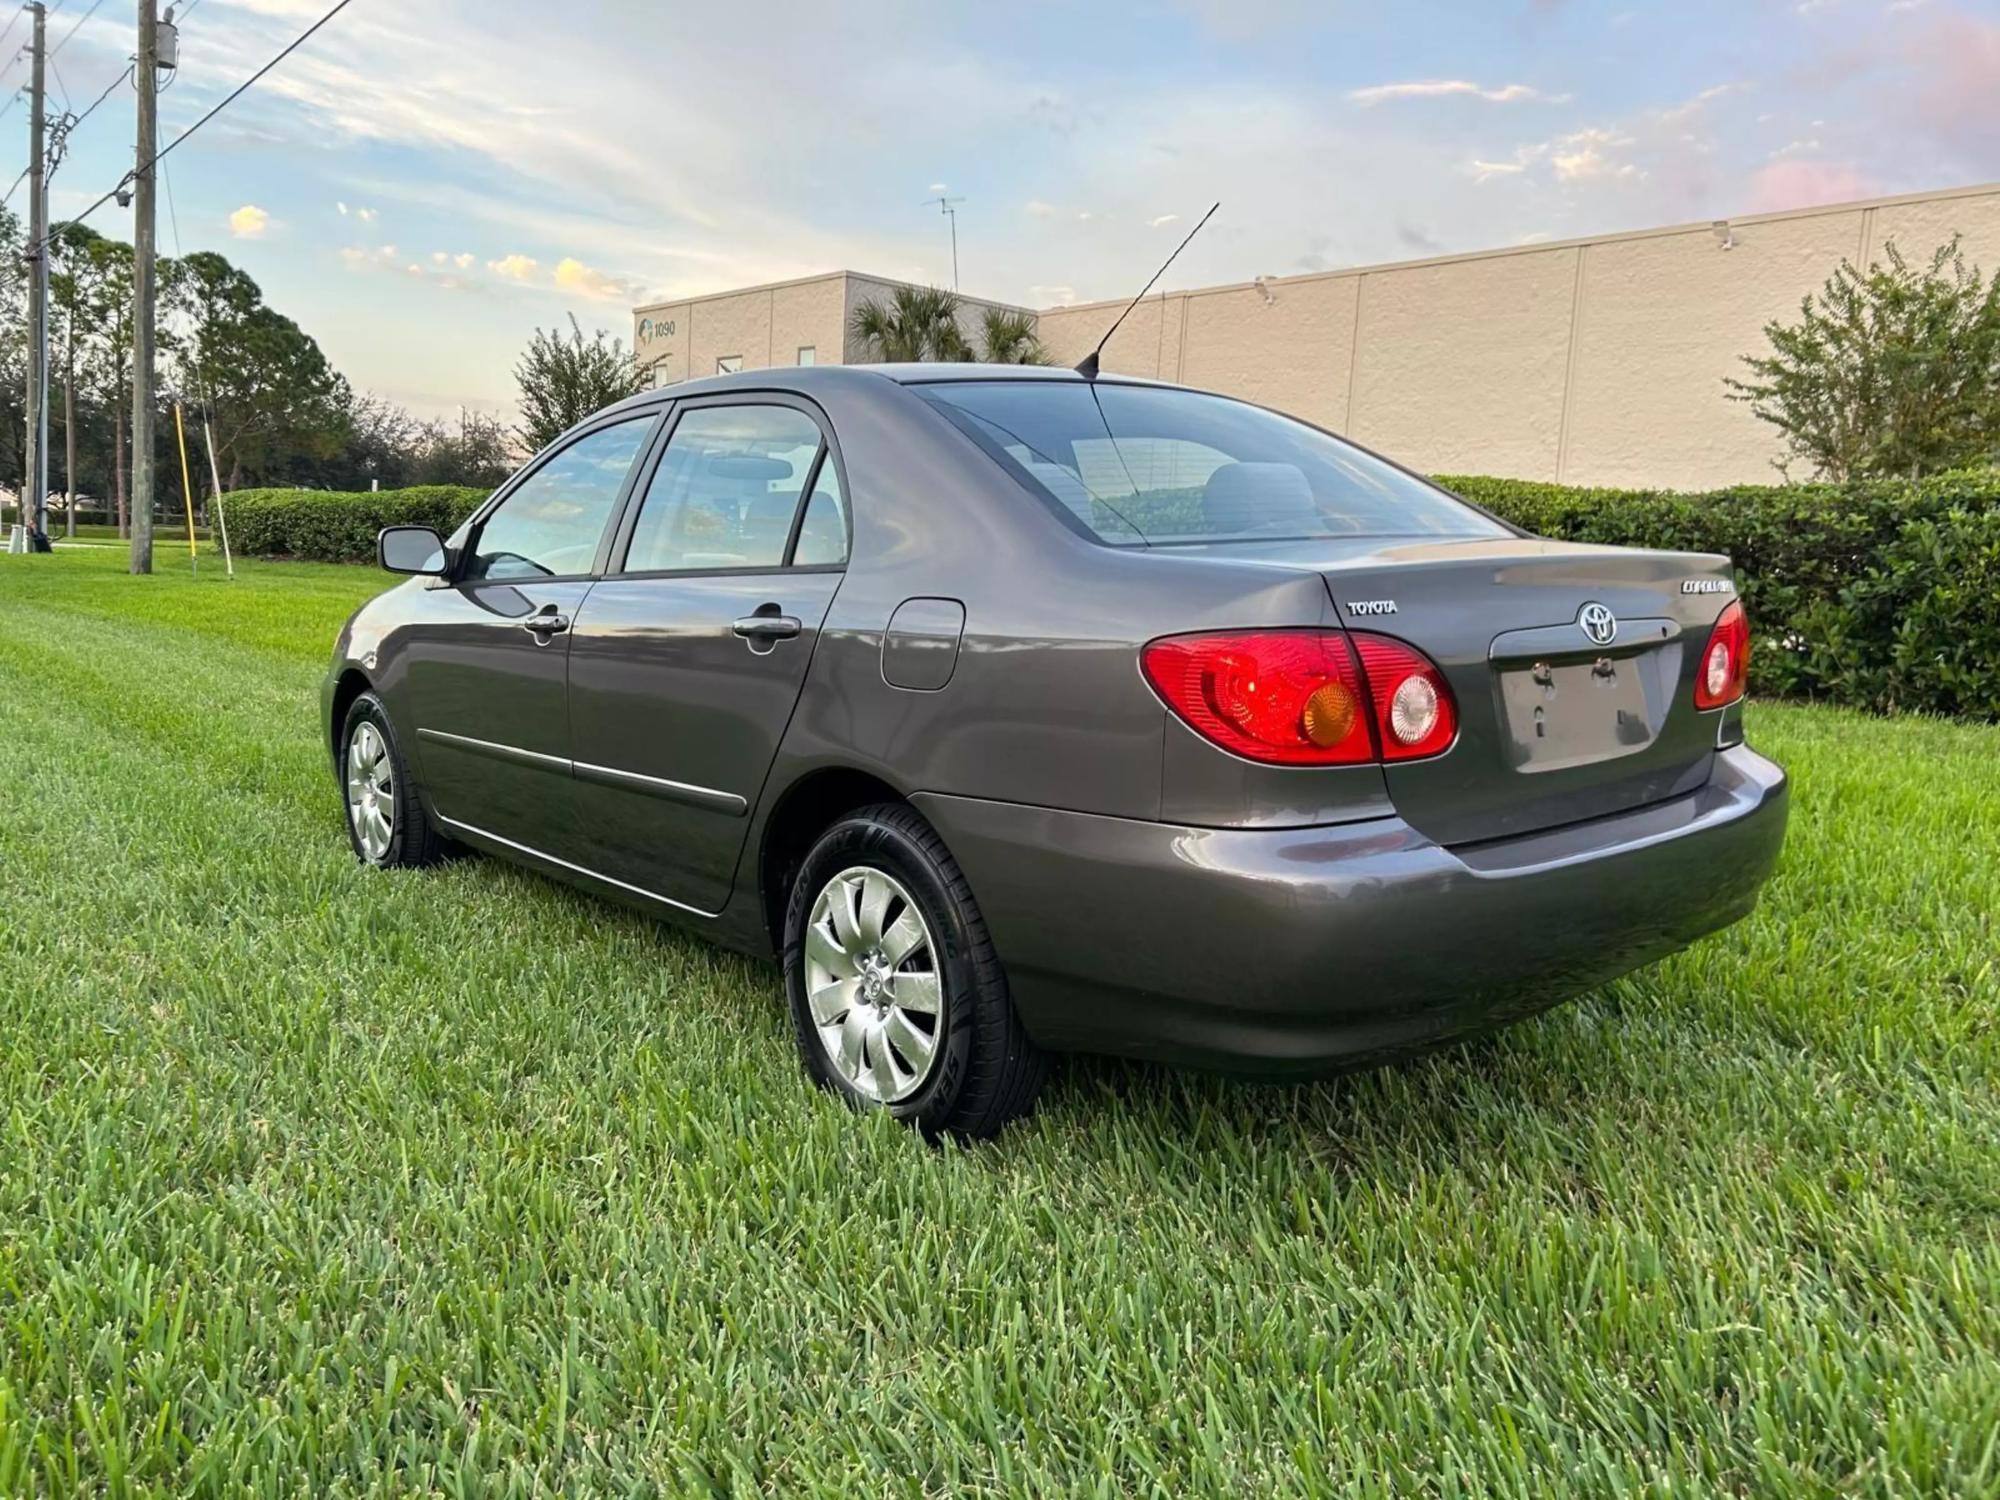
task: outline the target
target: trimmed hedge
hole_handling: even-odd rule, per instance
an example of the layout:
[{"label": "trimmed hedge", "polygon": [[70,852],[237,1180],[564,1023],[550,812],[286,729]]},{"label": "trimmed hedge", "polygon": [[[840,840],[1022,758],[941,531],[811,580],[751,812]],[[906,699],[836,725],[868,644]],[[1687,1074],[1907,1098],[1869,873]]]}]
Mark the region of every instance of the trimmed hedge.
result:
[{"label": "trimmed hedge", "polygon": [[1834,700],[1883,712],[1920,711],[2000,720],[2000,469],[1978,469],[1907,481],[1736,487],[1707,493],[1577,488],[1529,481],[1440,476],[1438,482],[1525,529],[1552,538],[1613,545],[1722,553],[1732,557],[1756,636],[1752,685],[1762,693]]},{"label": "trimmed hedge", "polygon": [[243,554],[329,562],[374,563],[377,532],[394,523],[428,525],[447,537],[488,497],[489,490],[455,486],[425,486],[375,492],[337,492],[291,489],[247,489],[226,495],[228,529],[233,548]]},{"label": "trimmed hedge", "polygon": [[[1439,482],[1532,533],[1572,541],[1726,554],[1734,560],[1757,638],[1752,685],[1761,693],[1835,700],[1883,712],[1920,711],[2000,720],[2000,470],[1982,468],[1917,481],[1736,487],[1707,493],[1582,488],[1475,476],[1440,476]],[[240,553],[339,562],[373,562],[379,528],[400,523],[428,525],[449,536],[487,496],[482,489],[436,486],[363,493],[249,489],[228,496],[231,541]]]}]

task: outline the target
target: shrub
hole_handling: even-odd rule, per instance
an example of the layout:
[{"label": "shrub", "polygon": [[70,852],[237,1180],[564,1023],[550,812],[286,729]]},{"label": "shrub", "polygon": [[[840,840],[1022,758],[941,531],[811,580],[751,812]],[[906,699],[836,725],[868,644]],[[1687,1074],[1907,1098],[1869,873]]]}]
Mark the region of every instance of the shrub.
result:
[{"label": "shrub", "polygon": [[233,492],[225,497],[231,545],[245,555],[289,557],[316,561],[366,563],[375,560],[377,532],[393,524],[425,524],[448,536],[487,498],[487,490],[454,486],[424,486],[372,492],[335,492],[286,489],[256,489]]},{"label": "shrub", "polygon": [[1724,381],[1732,399],[1747,402],[1758,417],[1780,429],[1789,461],[1804,463],[1819,477],[1842,480],[1879,476],[1917,476],[2000,459],[2000,276],[1984,283],[1976,268],[1967,269],[1956,235],[1919,268],[1910,265],[1892,242],[1886,246],[1887,266],[1872,263],[1864,274],[1845,260],[1818,295],[1804,299],[1798,323],[1766,323],[1770,354],[1743,360],[1752,379]]},{"label": "shrub", "polygon": [[1445,486],[1535,534],[1579,542],[1719,553],[1731,557],[1757,636],[1752,685],[1762,693],[1832,699],[1881,711],[1916,710],[2000,718],[2000,680],[1988,663],[2000,662],[2000,469],[1973,469],[1912,481],[1736,487],[1707,493],[1582,488],[1482,477],[1440,477]]}]

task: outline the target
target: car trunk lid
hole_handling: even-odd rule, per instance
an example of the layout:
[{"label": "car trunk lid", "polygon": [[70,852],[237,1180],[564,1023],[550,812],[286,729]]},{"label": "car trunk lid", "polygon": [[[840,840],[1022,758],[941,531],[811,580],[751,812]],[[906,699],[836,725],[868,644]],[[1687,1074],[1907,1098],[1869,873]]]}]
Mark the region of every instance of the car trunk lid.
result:
[{"label": "car trunk lid", "polygon": [[1386,766],[1389,794],[1403,818],[1441,844],[1452,845],[1514,836],[1661,801],[1706,781],[1717,740],[1716,715],[1695,710],[1693,679],[1714,621],[1733,594],[1729,564],[1720,556],[1589,547],[1529,538],[1482,541],[1322,545],[1315,560],[1347,628],[1405,640],[1434,661],[1452,687],[1461,723],[1457,742],[1441,756]]}]

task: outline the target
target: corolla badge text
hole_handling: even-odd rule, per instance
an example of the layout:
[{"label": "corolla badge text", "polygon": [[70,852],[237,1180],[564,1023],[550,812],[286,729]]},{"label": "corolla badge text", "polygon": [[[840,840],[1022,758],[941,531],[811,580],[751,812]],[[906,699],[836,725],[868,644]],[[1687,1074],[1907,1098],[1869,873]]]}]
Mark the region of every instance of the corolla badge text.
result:
[{"label": "corolla badge text", "polygon": [[1734,586],[1732,580],[1711,578],[1694,578],[1685,580],[1681,583],[1681,594],[1686,595],[1715,594],[1733,592]]}]

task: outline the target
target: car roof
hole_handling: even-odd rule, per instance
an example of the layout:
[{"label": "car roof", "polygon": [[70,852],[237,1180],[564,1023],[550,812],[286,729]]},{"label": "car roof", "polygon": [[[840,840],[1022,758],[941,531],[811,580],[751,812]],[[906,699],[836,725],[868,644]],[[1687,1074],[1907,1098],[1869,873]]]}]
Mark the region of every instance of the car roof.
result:
[{"label": "car roof", "polygon": [[[607,410],[638,409],[676,399],[751,390],[788,391],[805,394],[884,379],[904,385],[997,381],[1083,383],[1083,377],[1070,367],[948,362],[922,362],[763,368],[701,378],[643,391]],[[1107,374],[1099,378],[1101,384],[1169,386],[1173,383],[1119,374]]]}]

